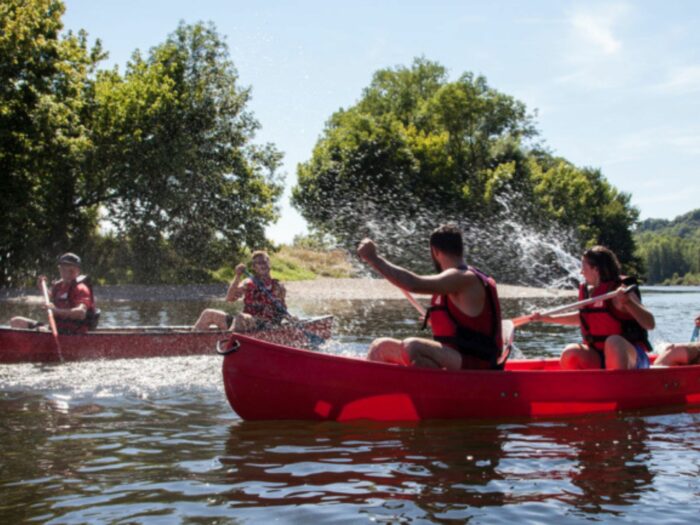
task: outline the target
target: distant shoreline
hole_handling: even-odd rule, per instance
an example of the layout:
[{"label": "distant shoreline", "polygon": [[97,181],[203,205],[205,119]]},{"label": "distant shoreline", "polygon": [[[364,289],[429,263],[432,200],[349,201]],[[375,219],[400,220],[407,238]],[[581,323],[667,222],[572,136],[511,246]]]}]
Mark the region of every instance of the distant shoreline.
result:
[{"label": "distant shoreline", "polygon": [[[292,300],[391,300],[405,298],[399,290],[384,279],[356,278],[319,278],[314,280],[286,282],[287,294]],[[180,301],[197,300],[201,301],[222,300],[227,290],[227,283],[180,285],[125,285],[95,286],[96,301],[113,302],[144,301]],[[575,291],[502,284],[498,284],[500,298],[575,297]],[[44,300],[36,289],[2,289],[0,293],[0,301],[14,303],[39,303]]]}]

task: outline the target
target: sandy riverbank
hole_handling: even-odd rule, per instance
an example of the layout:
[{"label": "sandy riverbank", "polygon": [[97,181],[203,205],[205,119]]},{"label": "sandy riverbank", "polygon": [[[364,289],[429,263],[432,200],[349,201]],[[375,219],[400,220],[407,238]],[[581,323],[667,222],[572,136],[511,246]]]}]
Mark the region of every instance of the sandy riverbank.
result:
[{"label": "sandy riverbank", "polygon": [[[357,278],[349,279],[320,278],[312,281],[296,281],[285,283],[289,297],[317,300],[343,299],[348,300],[380,300],[403,299],[402,293],[387,281],[382,279]],[[220,299],[225,295],[227,287],[224,283],[209,285],[180,285],[172,286],[122,285],[94,287],[97,301],[163,301],[208,300]],[[575,296],[575,291],[550,289],[502,284],[498,284],[500,298],[571,297]],[[39,303],[43,300],[37,290],[27,289],[21,290],[0,290],[0,301],[24,303]]]}]

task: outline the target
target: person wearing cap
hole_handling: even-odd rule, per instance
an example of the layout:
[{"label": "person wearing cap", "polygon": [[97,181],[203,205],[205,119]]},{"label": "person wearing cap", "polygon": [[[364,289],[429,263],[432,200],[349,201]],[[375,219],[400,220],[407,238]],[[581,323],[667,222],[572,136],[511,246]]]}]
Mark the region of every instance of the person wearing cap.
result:
[{"label": "person wearing cap", "polygon": [[[74,253],[65,253],[58,258],[58,268],[61,279],[55,282],[49,292],[51,301],[47,307],[53,311],[59,333],[66,334],[84,333],[95,327],[98,315],[91,286],[86,276],[81,275],[81,258]],[[42,327],[44,323],[31,319],[17,316],[11,319],[10,326],[16,328],[34,329]],[[41,281],[46,279],[45,275],[39,277],[39,286],[41,289]]]}]

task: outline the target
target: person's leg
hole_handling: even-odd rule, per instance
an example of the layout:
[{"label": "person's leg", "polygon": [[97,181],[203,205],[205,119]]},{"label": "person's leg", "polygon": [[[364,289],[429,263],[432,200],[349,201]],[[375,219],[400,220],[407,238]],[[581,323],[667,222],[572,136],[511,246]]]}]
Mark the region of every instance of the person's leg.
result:
[{"label": "person's leg", "polygon": [[451,370],[460,370],[462,367],[462,356],[458,351],[448,347],[436,341],[420,338],[410,338],[403,341],[403,346],[411,364],[418,367],[431,368],[439,368]]},{"label": "person's leg", "polygon": [[628,341],[623,337],[619,335],[614,335],[607,338],[605,342],[605,353],[606,369],[615,370],[619,370],[632,369],[636,368],[637,360],[637,351],[634,345]]},{"label": "person's leg", "polygon": [[689,343],[685,344],[670,344],[665,347],[659,355],[653,366],[663,367],[670,366],[681,366],[691,364],[700,364],[700,343]]},{"label": "person's leg", "polygon": [[249,314],[245,313],[239,313],[234,319],[232,325],[232,331],[239,333],[247,333],[251,332],[256,331],[258,326],[258,322],[256,318]]},{"label": "person's leg", "polygon": [[16,316],[10,319],[10,327],[14,328],[31,329],[36,328],[39,324],[38,322],[32,319],[20,316]]},{"label": "person's leg", "polygon": [[373,341],[369,348],[367,359],[371,361],[383,362],[409,366],[411,363],[402,341],[391,338],[378,338]]},{"label": "person's leg", "polygon": [[228,330],[227,321],[227,313],[222,311],[213,309],[205,309],[200,315],[193,327],[193,330],[210,330],[212,325],[216,325],[216,329],[223,330]]},{"label": "person's leg", "polygon": [[600,369],[602,366],[601,358],[597,351],[590,349],[586,346],[579,344],[570,344],[565,348],[560,357],[560,368],[566,370],[589,369]]},{"label": "person's leg", "polygon": [[700,364],[700,343],[690,343],[686,345],[688,356],[688,364]]}]

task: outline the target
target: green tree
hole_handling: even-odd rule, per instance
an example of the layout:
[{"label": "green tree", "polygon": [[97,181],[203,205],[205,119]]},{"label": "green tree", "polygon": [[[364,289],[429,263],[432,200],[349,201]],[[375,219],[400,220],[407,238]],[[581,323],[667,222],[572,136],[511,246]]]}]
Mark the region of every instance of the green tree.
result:
[{"label": "green tree", "polygon": [[349,248],[363,235],[382,236],[403,260],[425,260],[425,234],[439,222],[446,220],[467,221],[481,219],[502,208],[498,198],[514,188],[527,189],[525,160],[518,149],[521,141],[534,136],[535,131],[523,104],[489,87],[484,78],[466,74],[454,82],[448,82],[445,69],[437,63],[417,58],[412,66],[378,71],[356,106],[332,115],[309,161],[298,166],[298,184],[293,190],[292,202],[315,229],[332,235]]},{"label": "green tree", "polygon": [[[97,72],[97,65],[104,55],[98,42],[88,50],[86,33],[60,35],[63,4],[56,0],[13,0],[0,4],[0,169],[3,179],[0,228],[0,281],[7,284],[24,279],[49,265],[57,253],[70,249],[87,254],[87,263],[105,264],[100,248],[114,254],[118,245],[122,253],[113,262],[128,265],[110,274],[138,282],[160,282],[189,279],[206,280],[221,263],[246,247],[265,245],[264,227],[277,217],[276,203],[282,193],[278,172],[282,155],[273,145],[252,143],[259,124],[246,108],[251,90],[238,85],[238,76],[226,46],[211,24],[180,25],[178,29],[144,58],[137,50],[122,76],[117,69]],[[94,239],[100,220],[110,221],[113,232],[104,243]]]},{"label": "green tree", "polygon": [[[523,246],[527,241],[544,246],[543,238],[552,237],[569,251],[579,252],[585,245],[601,243],[616,251],[627,267],[635,267],[633,240],[630,231],[638,212],[630,205],[629,196],[614,189],[598,170],[581,169],[551,155],[537,143],[537,132],[524,104],[490,87],[485,78],[466,73],[450,83],[442,65],[423,59],[416,59],[412,66],[378,71],[356,105],[332,114],[308,161],[299,165],[292,201],[312,227],[323,234],[331,234],[348,249],[366,234],[379,239],[394,257],[415,267],[417,261],[426,260],[425,238],[437,224],[449,221],[462,225],[471,259],[502,278],[521,280],[523,269],[535,268],[525,280],[540,280],[554,254]],[[523,261],[523,250],[531,252],[533,261]]]},{"label": "green tree", "polygon": [[96,224],[96,207],[83,207],[78,204],[84,197],[87,187],[86,180],[81,169],[83,160],[92,147],[89,131],[84,124],[84,115],[90,111],[92,86],[90,79],[98,62],[104,57],[99,42],[89,50],[86,33],[60,35],[63,4],[55,0],[6,0],[0,6],[0,170],[3,190],[0,194],[0,284],[11,284],[36,271],[37,266],[46,268],[58,251],[79,245],[91,234]]},{"label": "green tree", "polygon": [[637,273],[641,270],[641,261],[635,256],[635,245],[632,230],[638,218],[638,210],[630,205],[630,195],[619,191],[608,182],[599,170],[586,168],[582,169],[575,166],[563,159],[541,157],[536,160],[532,159],[531,172],[535,187],[536,202],[544,217],[554,219],[562,227],[575,229],[581,248],[599,244],[612,248],[628,272]]},{"label": "green tree", "polygon": [[637,246],[637,255],[645,265],[647,278],[650,283],[667,283],[680,284],[697,282],[700,271],[700,209],[686,213],[672,220],[656,219],[647,219],[640,223],[635,233],[635,238]]},{"label": "green tree", "polygon": [[[259,124],[245,108],[250,96],[250,89],[239,87],[237,72],[229,57],[228,49],[211,24],[181,25],[163,44],[153,48],[145,58],[135,52],[122,78],[115,70],[100,74],[96,84],[96,111],[94,116],[95,154],[89,161],[96,191],[94,200],[104,206],[115,229],[131,238],[140,251],[134,261],[134,280],[147,282],[189,278],[207,279],[201,269],[214,269],[241,248],[264,245],[264,227],[277,217],[275,203],[283,189],[276,174],[282,155],[270,144],[259,146],[251,143]],[[176,276],[167,274],[166,268],[177,268]]]}]

